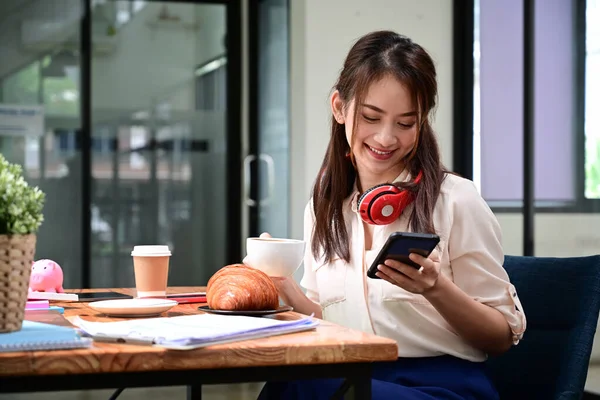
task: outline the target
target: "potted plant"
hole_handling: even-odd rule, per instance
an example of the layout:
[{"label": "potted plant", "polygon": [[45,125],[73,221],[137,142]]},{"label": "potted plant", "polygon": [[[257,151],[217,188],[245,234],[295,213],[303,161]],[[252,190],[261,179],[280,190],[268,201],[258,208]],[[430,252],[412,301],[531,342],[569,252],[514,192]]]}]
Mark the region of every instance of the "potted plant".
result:
[{"label": "potted plant", "polygon": [[0,154],[0,332],[10,332],[20,330],[22,325],[28,293],[29,281],[32,264],[34,260],[36,241],[36,234],[43,220],[42,211],[46,195],[38,188],[29,186],[22,176],[22,169],[20,165],[9,163],[4,156]]}]

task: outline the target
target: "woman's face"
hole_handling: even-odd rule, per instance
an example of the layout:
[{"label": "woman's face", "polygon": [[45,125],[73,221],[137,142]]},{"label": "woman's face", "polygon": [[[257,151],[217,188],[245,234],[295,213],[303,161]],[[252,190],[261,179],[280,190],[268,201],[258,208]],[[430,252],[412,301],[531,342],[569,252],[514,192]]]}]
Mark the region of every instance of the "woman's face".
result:
[{"label": "woman's face", "polygon": [[[334,93],[332,97],[332,109],[337,121],[345,124],[346,138],[353,152],[359,175],[362,181],[366,181],[372,184],[392,181],[401,173],[404,168],[403,160],[413,149],[416,144],[418,132],[417,125],[418,114],[409,91],[402,83],[392,76],[385,76],[380,80],[372,83],[368,90],[363,104],[357,108],[354,100],[345,108],[338,92]],[[353,129],[354,114],[357,114],[357,125],[355,133]]]}]

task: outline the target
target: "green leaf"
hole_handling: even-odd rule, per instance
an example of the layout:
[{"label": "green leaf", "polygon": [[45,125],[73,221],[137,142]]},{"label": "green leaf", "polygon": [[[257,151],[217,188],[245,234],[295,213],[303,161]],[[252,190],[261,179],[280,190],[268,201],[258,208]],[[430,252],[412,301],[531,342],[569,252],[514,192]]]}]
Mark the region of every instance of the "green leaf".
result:
[{"label": "green leaf", "polygon": [[9,163],[4,156],[0,153],[0,234],[28,234],[37,232],[44,219],[42,213],[45,200],[45,194],[37,187],[29,186],[22,176],[22,169],[21,165]]}]

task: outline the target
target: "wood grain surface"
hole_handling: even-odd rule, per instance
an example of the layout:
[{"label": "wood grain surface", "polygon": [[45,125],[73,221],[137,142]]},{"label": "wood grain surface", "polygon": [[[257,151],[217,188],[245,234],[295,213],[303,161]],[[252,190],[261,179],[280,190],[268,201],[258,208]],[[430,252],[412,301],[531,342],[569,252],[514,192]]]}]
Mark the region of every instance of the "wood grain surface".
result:
[{"label": "wood grain surface", "polygon": [[[342,327],[322,320],[317,330],[218,345],[187,351],[169,350],[148,346],[102,343],[96,342],[88,349],[0,353],[0,376],[19,375],[40,375],[154,371],[162,370],[201,369],[335,363],[363,362],[395,360],[397,356],[397,345],[395,341]],[[79,316],[88,321],[117,321],[123,318],[109,318],[88,307],[88,303],[70,302],[52,303],[65,308],[64,317]],[[180,304],[161,316],[177,316],[203,313],[197,309],[201,304]],[[204,287],[169,287],[169,293],[203,292]],[[37,314],[26,315],[27,319],[56,323],[50,320],[56,318],[59,322],[62,317]],[[135,295],[135,289],[91,289],[85,291],[115,291]],[[280,319],[294,319],[301,316],[293,311],[277,315]],[[65,290],[69,292],[81,292],[81,290]]]}]

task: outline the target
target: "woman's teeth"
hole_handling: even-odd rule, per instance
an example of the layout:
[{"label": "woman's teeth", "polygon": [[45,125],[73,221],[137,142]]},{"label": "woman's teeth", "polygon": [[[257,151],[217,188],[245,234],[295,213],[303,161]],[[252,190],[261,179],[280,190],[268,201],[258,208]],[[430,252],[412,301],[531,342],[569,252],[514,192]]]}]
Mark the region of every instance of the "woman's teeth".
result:
[{"label": "woman's teeth", "polygon": [[392,153],[392,151],[390,151],[386,152],[375,149],[370,146],[367,145],[370,150],[375,153],[381,155],[387,155]]}]

